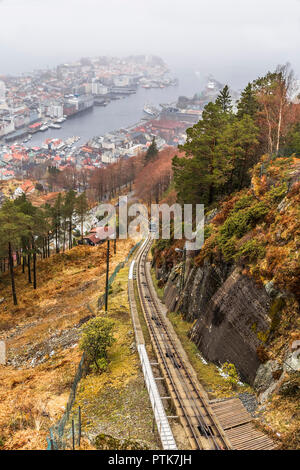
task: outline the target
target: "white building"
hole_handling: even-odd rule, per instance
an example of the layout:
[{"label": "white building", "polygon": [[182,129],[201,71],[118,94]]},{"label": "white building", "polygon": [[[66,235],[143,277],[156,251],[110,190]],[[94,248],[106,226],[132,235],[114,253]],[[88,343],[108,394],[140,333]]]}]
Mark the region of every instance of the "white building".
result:
[{"label": "white building", "polygon": [[113,151],[110,151],[108,150],[101,155],[101,159],[102,163],[110,164],[116,162],[117,160],[116,156],[115,156]]},{"label": "white building", "polygon": [[102,148],[108,150],[114,150],[115,148],[115,144],[112,142],[103,141],[102,144]]},{"label": "white building", "polygon": [[129,148],[126,153],[130,156],[135,156],[139,153],[146,150],[146,148],[145,146],[141,144],[137,144]]},{"label": "white building", "polygon": [[12,120],[11,122],[3,121],[0,120],[0,137],[7,135],[9,133],[13,132],[15,129],[14,121]]},{"label": "white building", "polygon": [[4,104],[6,101],[6,86],[4,82],[2,81],[0,81],[0,104]]},{"label": "white building", "polygon": [[51,104],[48,109],[48,115],[53,118],[59,118],[63,117],[63,105],[61,104]]},{"label": "white building", "polygon": [[92,94],[95,95],[106,95],[109,91],[108,87],[107,87],[100,82],[98,81],[93,81],[92,84]]},{"label": "white building", "polygon": [[125,75],[121,76],[119,76],[115,77],[113,81],[114,81],[114,85],[117,87],[124,87],[129,86],[130,82],[130,77]]}]

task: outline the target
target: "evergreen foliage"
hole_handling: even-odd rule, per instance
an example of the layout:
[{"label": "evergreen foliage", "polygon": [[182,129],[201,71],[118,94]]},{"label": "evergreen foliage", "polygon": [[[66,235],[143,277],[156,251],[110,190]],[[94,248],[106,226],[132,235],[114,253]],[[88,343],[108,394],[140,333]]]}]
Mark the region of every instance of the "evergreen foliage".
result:
[{"label": "evergreen foliage", "polygon": [[104,318],[97,317],[90,320],[83,329],[82,335],[80,343],[80,347],[85,353],[88,360],[93,363],[97,371],[105,370],[107,366],[107,350],[115,341],[112,331],[114,325],[112,321]]},{"label": "evergreen foliage", "polygon": [[146,153],[145,158],[146,161],[152,160],[157,156],[158,152],[157,143],[156,145],[155,137],[153,137],[152,141]]}]

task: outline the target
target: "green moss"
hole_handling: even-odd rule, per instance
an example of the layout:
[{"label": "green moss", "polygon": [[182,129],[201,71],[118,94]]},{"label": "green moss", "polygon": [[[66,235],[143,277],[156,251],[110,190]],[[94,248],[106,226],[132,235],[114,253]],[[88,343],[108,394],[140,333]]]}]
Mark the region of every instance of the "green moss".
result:
[{"label": "green moss", "polygon": [[164,289],[158,286],[158,280],[156,278],[155,271],[152,267],[151,271],[151,275],[153,283],[154,286],[157,293],[158,297],[162,300],[164,296]]},{"label": "green moss", "polygon": [[270,331],[268,330],[264,332],[262,331],[258,331],[257,334],[258,339],[263,343],[266,343],[268,339]]},{"label": "green moss", "polygon": [[125,440],[115,438],[110,435],[102,434],[98,434],[95,439],[95,446],[97,450],[146,450],[150,449],[146,445],[133,440],[127,439],[123,439]]},{"label": "green moss", "polygon": [[270,309],[269,311],[269,315],[271,319],[271,325],[270,329],[272,333],[273,332],[277,330],[279,326],[281,318],[281,313],[285,305],[285,300],[281,297],[277,297],[272,304]]},{"label": "green moss", "polygon": [[235,237],[232,238],[221,243],[222,247],[222,253],[226,261],[229,261],[234,258],[236,250],[235,241]]}]

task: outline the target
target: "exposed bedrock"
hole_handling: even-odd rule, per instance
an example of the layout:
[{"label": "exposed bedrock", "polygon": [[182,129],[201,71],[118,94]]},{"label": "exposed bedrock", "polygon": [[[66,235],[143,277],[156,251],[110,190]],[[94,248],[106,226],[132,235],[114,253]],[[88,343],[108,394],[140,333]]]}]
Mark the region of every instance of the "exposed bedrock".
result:
[{"label": "exposed bedrock", "polygon": [[194,323],[191,329],[190,336],[206,359],[216,363],[221,364],[227,361],[235,365],[242,379],[249,384],[253,384],[260,363],[257,353],[257,349],[262,343],[261,338],[268,330],[270,326],[270,319],[268,314],[272,300],[264,288],[256,284],[254,280],[242,274],[240,268],[224,263],[212,264],[208,262],[201,267],[194,267],[186,270],[184,290],[180,293],[182,271],[179,266],[175,266],[169,276],[166,286],[164,299],[169,311],[180,311],[186,319]]}]

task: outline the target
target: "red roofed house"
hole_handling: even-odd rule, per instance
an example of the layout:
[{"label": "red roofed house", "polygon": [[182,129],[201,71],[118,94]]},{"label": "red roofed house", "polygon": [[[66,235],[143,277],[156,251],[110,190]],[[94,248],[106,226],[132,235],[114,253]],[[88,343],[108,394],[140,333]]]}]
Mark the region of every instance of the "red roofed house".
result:
[{"label": "red roofed house", "polygon": [[93,228],[87,236],[83,237],[83,241],[84,240],[86,244],[93,246],[99,245],[105,242],[106,239],[114,234],[114,230],[113,227],[105,226],[107,227],[97,227]]},{"label": "red roofed house", "polygon": [[23,194],[27,195],[32,193],[35,189],[35,187],[31,181],[29,180],[27,180],[23,182],[21,186],[20,186],[15,190],[14,195],[15,198],[20,196]]}]

